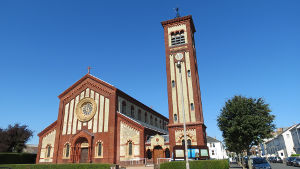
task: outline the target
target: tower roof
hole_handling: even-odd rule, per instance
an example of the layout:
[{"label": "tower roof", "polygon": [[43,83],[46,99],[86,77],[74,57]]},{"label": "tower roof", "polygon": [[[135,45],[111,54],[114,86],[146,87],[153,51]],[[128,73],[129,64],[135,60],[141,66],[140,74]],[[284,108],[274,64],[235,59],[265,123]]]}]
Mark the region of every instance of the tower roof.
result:
[{"label": "tower roof", "polygon": [[196,30],[193,22],[192,15],[187,15],[189,16],[185,16],[176,18],[170,20],[164,21],[161,22],[161,23],[164,28],[167,24],[168,25],[176,23],[183,21],[190,21],[192,30],[194,31],[192,32],[196,32]]}]

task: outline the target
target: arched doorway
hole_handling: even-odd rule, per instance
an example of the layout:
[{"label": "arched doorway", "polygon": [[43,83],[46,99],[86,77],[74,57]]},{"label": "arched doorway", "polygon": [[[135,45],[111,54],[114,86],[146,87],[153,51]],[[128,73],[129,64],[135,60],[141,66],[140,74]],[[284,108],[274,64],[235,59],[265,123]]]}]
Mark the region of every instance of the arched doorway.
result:
[{"label": "arched doorway", "polygon": [[161,146],[157,145],[159,146],[155,146],[153,150],[153,163],[156,164],[158,163],[157,159],[160,158],[164,158],[164,152]]},{"label": "arched doorway", "polygon": [[88,140],[84,137],[81,137],[77,139],[75,145],[75,153],[77,156],[78,162],[81,163],[89,163],[89,157],[90,153]]}]

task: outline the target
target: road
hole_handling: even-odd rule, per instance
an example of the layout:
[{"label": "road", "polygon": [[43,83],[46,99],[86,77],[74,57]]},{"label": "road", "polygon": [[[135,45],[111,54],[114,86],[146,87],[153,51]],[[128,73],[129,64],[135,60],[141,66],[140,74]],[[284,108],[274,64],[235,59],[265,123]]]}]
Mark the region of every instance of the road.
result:
[{"label": "road", "polygon": [[285,163],[270,163],[272,167],[272,169],[300,169],[299,167],[288,166],[287,167]]}]

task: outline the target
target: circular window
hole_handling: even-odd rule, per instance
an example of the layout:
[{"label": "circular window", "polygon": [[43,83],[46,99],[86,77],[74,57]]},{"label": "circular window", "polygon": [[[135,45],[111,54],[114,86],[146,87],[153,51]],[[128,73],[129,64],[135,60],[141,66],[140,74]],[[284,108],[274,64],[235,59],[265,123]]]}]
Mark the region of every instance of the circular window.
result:
[{"label": "circular window", "polygon": [[77,104],[76,109],[76,114],[79,121],[85,122],[91,120],[95,114],[97,109],[96,102],[91,98],[84,98]]}]

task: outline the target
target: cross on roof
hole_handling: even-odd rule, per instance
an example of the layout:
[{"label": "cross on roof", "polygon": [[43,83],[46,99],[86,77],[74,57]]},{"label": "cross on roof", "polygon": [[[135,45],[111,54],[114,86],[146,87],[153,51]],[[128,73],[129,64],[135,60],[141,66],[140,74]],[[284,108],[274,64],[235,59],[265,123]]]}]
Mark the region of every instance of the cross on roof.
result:
[{"label": "cross on roof", "polygon": [[92,67],[88,66],[88,74],[90,74],[90,69],[92,69]]}]

